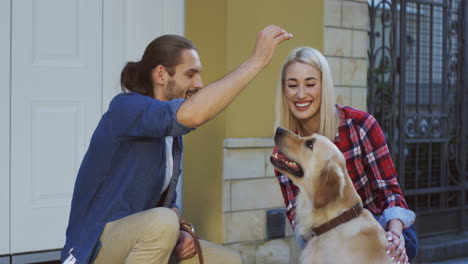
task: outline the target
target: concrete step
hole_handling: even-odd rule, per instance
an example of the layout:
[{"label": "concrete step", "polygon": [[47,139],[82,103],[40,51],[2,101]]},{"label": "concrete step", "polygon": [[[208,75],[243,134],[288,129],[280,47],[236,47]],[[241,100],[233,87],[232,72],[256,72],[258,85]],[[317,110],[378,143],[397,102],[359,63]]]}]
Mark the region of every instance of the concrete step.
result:
[{"label": "concrete step", "polygon": [[[434,263],[441,264],[449,263],[453,264],[458,263],[468,264],[468,231],[463,233],[455,234],[443,235],[432,237],[423,238],[419,239],[419,254],[413,263],[424,264]],[[443,262],[448,261],[450,262]]]},{"label": "concrete step", "polygon": [[447,260],[434,262],[430,262],[420,263],[423,264],[467,264],[468,262],[468,257],[463,257],[465,258],[459,258]]}]

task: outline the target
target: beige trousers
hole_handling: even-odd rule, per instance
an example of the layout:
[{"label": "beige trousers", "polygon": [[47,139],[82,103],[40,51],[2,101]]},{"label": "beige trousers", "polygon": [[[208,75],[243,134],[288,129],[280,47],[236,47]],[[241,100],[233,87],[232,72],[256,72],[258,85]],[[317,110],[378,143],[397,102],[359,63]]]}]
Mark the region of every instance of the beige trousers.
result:
[{"label": "beige trousers", "polygon": [[[177,241],[179,230],[178,217],[172,210],[165,208],[159,207],[131,215],[115,221],[107,223],[101,236],[100,240],[102,245],[94,264],[117,264],[121,263],[130,264],[142,263],[147,264],[153,263],[158,264],[164,264],[168,263],[175,264],[197,264],[199,259],[197,255],[189,259],[183,260],[178,260],[172,253]],[[200,240],[205,264],[241,264],[242,260],[239,253],[233,250],[204,240]]]}]

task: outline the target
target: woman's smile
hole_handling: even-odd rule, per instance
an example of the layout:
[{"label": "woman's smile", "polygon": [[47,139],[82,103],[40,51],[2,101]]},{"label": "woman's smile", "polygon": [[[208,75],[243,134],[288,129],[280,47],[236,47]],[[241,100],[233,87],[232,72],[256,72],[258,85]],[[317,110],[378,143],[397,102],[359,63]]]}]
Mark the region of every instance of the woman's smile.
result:
[{"label": "woman's smile", "polygon": [[312,103],[312,101],[300,101],[302,102],[297,102],[296,101],[295,106],[298,111],[305,111],[309,108]]}]

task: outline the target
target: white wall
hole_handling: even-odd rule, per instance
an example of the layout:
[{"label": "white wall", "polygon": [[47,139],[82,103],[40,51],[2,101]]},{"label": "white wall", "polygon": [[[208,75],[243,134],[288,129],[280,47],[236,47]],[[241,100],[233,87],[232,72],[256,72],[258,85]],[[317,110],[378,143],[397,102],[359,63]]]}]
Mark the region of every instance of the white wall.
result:
[{"label": "white wall", "polygon": [[2,1],[0,3],[0,96],[0,122],[1,126],[0,131],[0,255],[8,254],[10,250],[10,166],[10,159],[9,155],[10,149],[10,66],[10,9],[11,4],[10,0]]}]

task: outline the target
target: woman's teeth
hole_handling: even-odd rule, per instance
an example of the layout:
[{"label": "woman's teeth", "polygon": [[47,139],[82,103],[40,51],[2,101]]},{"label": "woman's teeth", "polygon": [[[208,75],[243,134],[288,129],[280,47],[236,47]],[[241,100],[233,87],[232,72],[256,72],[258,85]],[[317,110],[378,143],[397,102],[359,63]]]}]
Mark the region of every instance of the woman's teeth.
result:
[{"label": "woman's teeth", "polygon": [[296,103],[295,105],[298,107],[305,107],[310,105],[312,103],[310,102],[307,102],[303,103]]}]

